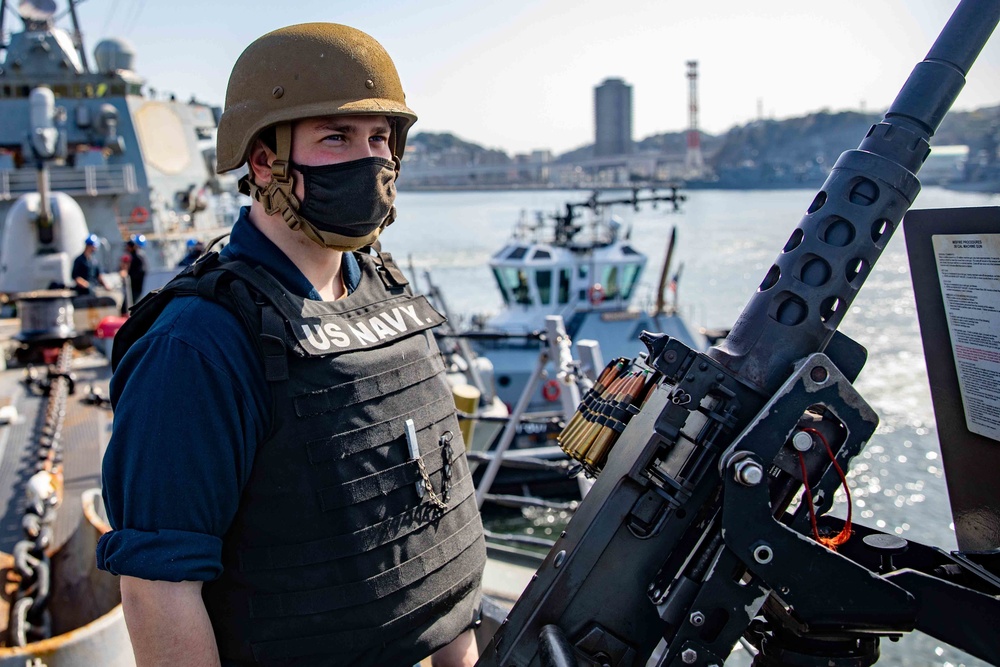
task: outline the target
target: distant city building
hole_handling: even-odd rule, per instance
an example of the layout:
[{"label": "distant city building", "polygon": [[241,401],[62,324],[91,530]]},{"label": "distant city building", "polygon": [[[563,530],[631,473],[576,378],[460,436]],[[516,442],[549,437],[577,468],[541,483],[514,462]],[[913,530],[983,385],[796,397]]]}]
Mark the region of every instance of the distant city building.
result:
[{"label": "distant city building", "polygon": [[689,83],[689,126],[687,138],[687,150],[685,163],[688,174],[694,177],[701,176],[705,168],[705,164],[701,148],[699,124],[698,119],[698,61],[687,61],[687,76]]},{"label": "distant city building", "polygon": [[633,150],[632,129],[632,87],[619,78],[609,78],[595,88],[595,156],[599,157],[630,154]]}]

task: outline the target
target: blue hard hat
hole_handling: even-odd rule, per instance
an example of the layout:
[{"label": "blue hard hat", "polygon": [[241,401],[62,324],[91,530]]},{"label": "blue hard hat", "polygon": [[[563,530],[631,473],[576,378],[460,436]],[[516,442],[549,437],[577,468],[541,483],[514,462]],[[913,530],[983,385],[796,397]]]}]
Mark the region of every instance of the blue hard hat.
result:
[{"label": "blue hard hat", "polygon": [[91,234],[85,238],[85,246],[98,247],[100,244],[100,238],[95,234]]},{"label": "blue hard hat", "polygon": [[139,247],[145,247],[146,243],[146,237],[142,234],[134,234],[130,237],[129,241]]},{"label": "blue hard hat", "polygon": [[191,238],[186,241],[186,247],[189,249],[193,248],[201,243],[200,242],[199,240],[194,238]]}]

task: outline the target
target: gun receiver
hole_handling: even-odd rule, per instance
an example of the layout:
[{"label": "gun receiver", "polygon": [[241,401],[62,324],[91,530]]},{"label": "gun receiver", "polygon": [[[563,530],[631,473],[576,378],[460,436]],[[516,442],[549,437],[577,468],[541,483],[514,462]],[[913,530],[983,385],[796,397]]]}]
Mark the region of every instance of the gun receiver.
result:
[{"label": "gun receiver", "polygon": [[[619,401],[590,397],[585,408],[621,432],[609,453],[605,436],[562,443],[598,475],[593,488],[482,656],[480,667],[565,665],[569,649],[578,665],[643,666],[656,651],[655,665],[721,665],[742,635],[761,648],[754,665],[871,665],[878,659],[878,638],[920,629],[992,662],[1000,662],[1000,645],[989,622],[1000,614],[1000,578],[982,563],[861,527],[835,551],[820,543],[822,533],[837,533],[846,523],[826,516],[844,471],[875,430],[879,418],[851,386],[864,363],[867,352],[836,329],[919,189],[916,174],[929,153],[929,140],[964,84],[965,75],[1000,20],[1000,0],[963,0],[922,63],[917,65],[883,119],[869,131],[857,150],[845,151],[723,343],[701,354],[664,335],[642,334],[650,353],[619,371],[643,374],[650,379],[637,414],[610,419]],[[804,488],[811,491],[815,513],[806,501],[790,510]],[[570,438],[587,432],[576,419]]]}]

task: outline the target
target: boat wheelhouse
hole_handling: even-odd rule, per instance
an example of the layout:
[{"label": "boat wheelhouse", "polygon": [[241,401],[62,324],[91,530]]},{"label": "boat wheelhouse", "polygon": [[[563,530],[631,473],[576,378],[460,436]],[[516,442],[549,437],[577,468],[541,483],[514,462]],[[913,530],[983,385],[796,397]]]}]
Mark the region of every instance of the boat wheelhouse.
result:
[{"label": "boat wheelhouse", "polygon": [[[648,259],[619,217],[609,213],[614,206],[630,205],[637,211],[642,203],[669,203],[676,211],[685,197],[673,189],[668,193],[642,196],[634,189],[629,197],[600,200],[596,192],[585,202],[567,203],[563,212],[547,216],[539,213],[532,221],[522,215],[509,242],[492,257],[490,266],[504,303],[499,313],[480,321],[474,344],[476,352],[492,361],[498,396],[511,406],[517,400],[536,364],[539,347],[539,332],[543,330],[546,315],[561,315],[572,341],[597,340],[603,358],[634,357],[643,350],[637,336],[644,330],[663,332],[699,348],[704,347],[704,338],[689,329],[674,307],[664,305],[662,297],[655,308],[645,310],[634,303]],[[549,382],[531,402],[534,409],[552,408],[559,397],[559,383]],[[666,288],[661,279],[661,292]]]}]

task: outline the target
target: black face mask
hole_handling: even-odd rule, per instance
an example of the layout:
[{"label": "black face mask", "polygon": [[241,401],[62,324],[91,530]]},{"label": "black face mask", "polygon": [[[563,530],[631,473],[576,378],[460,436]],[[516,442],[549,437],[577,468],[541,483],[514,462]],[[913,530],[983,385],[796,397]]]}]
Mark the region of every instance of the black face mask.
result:
[{"label": "black face mask", "polygon": [[319,166],[310,166],[291,163],[292,167],[300,172],[304,180],[304,197],[297,211],[309,227],[301,230],[314,241],[326,247],[346,251],[356,250],[374,242],[382,229],[395,219],[395,163],[391,159],[371,157],[343,163]]}]

